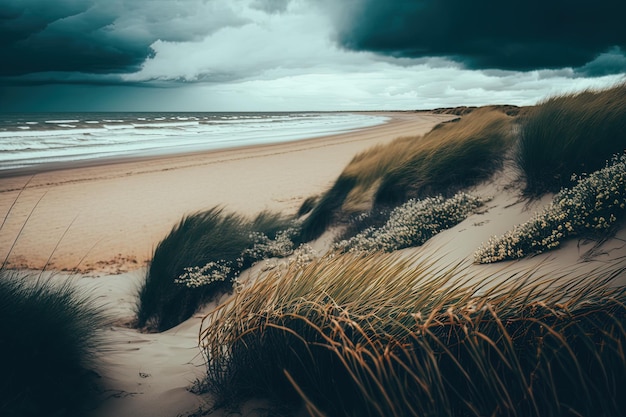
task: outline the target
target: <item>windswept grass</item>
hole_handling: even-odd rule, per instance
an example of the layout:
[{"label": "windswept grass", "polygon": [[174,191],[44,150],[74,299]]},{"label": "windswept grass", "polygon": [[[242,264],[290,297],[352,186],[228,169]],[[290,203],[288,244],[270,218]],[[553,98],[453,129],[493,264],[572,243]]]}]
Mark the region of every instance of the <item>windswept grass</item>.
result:
[{"label": "windswept grass", "polygon": [[[252,255],[246,256],[245,249],[252,249],[259,233],[273,239],[279,231],[285,230],[291,225],[291,221],[278,214],[264,212],[251,220],[239,215],[225,212],[218,207],[183,218],[156,247],[145,281],[139,291],[137,314],[138,326],[163,331],[175,326],[193,315],[198,308],[219,294],[230,291],[239,273],[257,260]],[[190,272],[198,272],[208,265],[214,265],[207,273],[221,278],[206,283],[211,285],[183,285],[179,278]]]},{"label": "windswept grass", "polygon": [[450,196],[463,189],[488,178],[500,166],[507,151],[512,145],[512,118],[498,111],[490,109],[478,109],[457,122],[441,124],[423,137],[401,137],[386,145],[376,146],[356,156],[344,170],[333,187],[321,199],[302,225],[303,241],[311,240],[321,235],[329,224],[350,214],[364,212],[375,206],[395,206],[412,198],[421,198],[439,195]]},{"label": "windswept grass", "polygon": [[440,194],[450,196],[465,188],[487,179],[500,167],[507,152],[513,143],[513,135],[512,118],[498,111],[483,109],[474,112],[454,124],[445,124],[425,135],[422,143],[408,151],[407,157],[396,161],[384,175],[375,197],[377,204],[396,204],[404,201],[408,198],[421,198]]},{"label": "windswept grass", "polygon": [[345,255],[330,258],[260,280],[204,319],[201,340],[208,364],[208,386],[221,401],[265,397],[297,407],[301,400],[311,416],[524,416],[624,416],[626,397],[621,394],[626,383],[626,289],[610,286],[614,279],[625,275],[625,262],[598,270],[587,276],[552,277],[520,272],[495,285],[494,276],[476,277],[457,265],[442,269],[424,263],[402,262],[391,256],[376,255],[365,257]]},{"label": "windswept grass", "polygon": [[31,276],[27,279],[7,270],[0,270],[0,415],[7,417],[73,416],[85,415],[86,409],[93,407],[97,388],[97,375],[93,370],[98,357],[97,352],[103,343],[100,331],[107,321],[101,309],[95,307],[89,298],[81,295],[68,283],[56,285],[48,281],[40,281]]},{"label": "windswept grass", "polygon": [[526,182],[525,193],[530,196],[539,196],[547,192],[558,192],[560,188],[570,186],[572,174],[590,173],[601,168],[606,160],[614,154],[623,152],[626,148],[626,82],[613,88],[599,91],[588,90],[580,93],[560,96],[549,99],[527,112],[522,119],[520,129],[519,150],[517,156],[517,161]]}]

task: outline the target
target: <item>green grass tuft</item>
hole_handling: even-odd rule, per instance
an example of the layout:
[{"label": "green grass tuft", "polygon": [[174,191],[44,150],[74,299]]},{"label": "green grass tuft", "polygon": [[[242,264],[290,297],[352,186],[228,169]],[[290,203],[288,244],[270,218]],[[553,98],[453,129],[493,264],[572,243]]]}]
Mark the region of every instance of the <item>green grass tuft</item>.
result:
[{"label": "green grass tuft", "polygon": [[94,306],[90,299],[77,293],[70,283],[56,284],[49,281],[35,281],[34,277],[25,278],[7,270],[0,270],[0,415],[7,417],[71,416],[84,415],[87,409],[93,407],[98,393],[97,374],[93,371],[98,358],[98,351],[103,345],[100,331],[107,321],[101,309]]},{"label": "green grass tuft", "polygon": [[309,213],[313,210],[316,205],[318,201],[319,196],[312,196],[305,199],[299,208],[297,213],[296,215],[297,217],[301,217]]},{"label": "green grass tuft", "polygon": [[[255,260],[241,255],[254,244],[254,232],[259,232],[273,239],[278,231],[286,229],[292,222],[280,215],[263,212],[252,220],[232,213],[225,213],[220,207],[184,217],[156,247],[145,281],[139,291],[137,313],[138,327],[146,327],[153,330],[164,331],[180,323],[193,315],[198,308],[218,295],[231,290],[235,279],[240,271],[252,265]],[[223,280],[218,280],[209,285],[192,288],[174,282],[186,272],[185,268],[197,267],[201,268],[212,262],[230,265],[229,275]]]},{"label": "green grass tuft", "polygon": [[356,184],[356,180],[342,175],[337,180],[330,190],[323,195],[302,224],[301,229],[300,242],[306,242],[311,241],[322,235],[327,228],[337,220],[337,216],[345,199]]},{"label": "green grass tuft", "polygon": [[610,89],[599,91],[585,91],[580,93],[555,97],[540,104],[526,113],[521,122],[517,161],[526,182],[525,193],[529,196],[536,197],[549,192],[557,192],[563,187],[570,186],[572,173],[579,175],[599,170],[613,154],[624,152],[626,148],[626,83]]}]

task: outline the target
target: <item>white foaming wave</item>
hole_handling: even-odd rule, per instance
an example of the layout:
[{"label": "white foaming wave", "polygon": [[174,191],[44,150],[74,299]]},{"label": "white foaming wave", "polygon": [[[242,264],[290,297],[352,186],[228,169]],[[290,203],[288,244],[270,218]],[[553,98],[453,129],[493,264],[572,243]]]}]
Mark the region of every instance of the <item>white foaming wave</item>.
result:
[{"label": "white foaming wave", "polygon": [[227,148],[257,144],[283,142],[316,137],[348,131],[384,123],[388,118],[377,116],[350,114],[290,114],[292,115],[243,116],[239,119],[230,119],[233,123],[227,123],[214,117],[202,122],[190,120],[169,120],[164,118],[158,123],[151,122],[143,123],[103,124],[93,128],[11,132],[0,132],[0,170],[51,162],[67,162],[76,160],[95,159],[110,156],[154,155]]},{"label": "white foaming wave", "polygon": [[201,123],[197,121],[181,121],[180,122],[176,122],[154,123],[132,123],[131,125],[134,127],[139,127],[143,128],[146,127],[148,128],[153,127],[157,128],[166,127],[179,127],[196,126]]},{"label": "white foaming wave", "polygon": [[94,133],[102,129],[87,128],[83,129],[61,130],[40,130],[18,131],[0,131],[0,139],[5,138],[11,138],[18,139],[22,137],[40,137],[44,138],[50,136],[61,136],[83,134],[87,134]]},{"label": "white foaming wave", "polygon": [[53,120],[45,121],[45,123],[50,124],[61,124],[74,123],[78,123],[79,121],[80,120],[72,119],[70,120]]}]

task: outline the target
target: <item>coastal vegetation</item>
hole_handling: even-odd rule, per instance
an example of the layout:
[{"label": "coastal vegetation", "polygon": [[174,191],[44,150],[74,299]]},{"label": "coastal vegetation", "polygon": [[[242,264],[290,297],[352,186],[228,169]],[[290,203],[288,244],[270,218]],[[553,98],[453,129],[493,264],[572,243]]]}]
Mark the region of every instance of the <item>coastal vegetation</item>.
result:
[{"label": "coastal vegetation", "polygon": [[500,167],[513,142],[513,118],[497,110],[486,108],[473,111],[462,119],[442,124],[422,137],[401,137],[386,145],[376,146],[357,155],[346,167],[330,190],[321,197],[302,225],[302,240],[306,241],[317,238],[334,222],[350,215],[366,212],[374,207],[394,207],[412,198],[434,197],[440,195],[448,197],[463,189],[487,179]]},{"label": "coastal vegetation", "polygon": [[475,260],[480,263],[488,263],[518,258],[540,253],[558,247],[564,240],[577,236],[600,238],[614,231],[615,227],[626,217],[626,153],[620,156],[616,156],[602,169],[580,178],[573,176],[571,180],[579,180],[575,187],[562,189],[554,198],[552,202],[528,221],[516,227],[501,237],[493,237],[476,251]]},{"label": "coastal vegetation", "polygon": [[0,276],[0,367],[2,374],[0,381],[0,415],[10,417],[69,416],[84,415],[87,409],[94,406],[99,390],[96,366],[100,361],[99,353],[104,343],[101,332],[108,320],[102,309],[97,307],[89,297],[82,295],[73,287],[71,282],[61,283],[35,276],[27,276],[2,268]]},{"label": "coastal vegetation", "polygon": [[201,333],[201,345],[207,360],[207,386],[221,405],[262,396],[297,409],[303,405],[311,416],[494,416],[622,415],[626,407],[625,397],[619,393],[626,382],[624,359],[626,342],[626,289],[610,286],[614,278],[624,274],[624,261],[584,275],[571,274],[538,276],[531,269],[524,273],[504,271],[500,280],[489,274],[478,276],[457,265],[440,268],[426,260],[400,260],[392,255],[373,254],[366,257],[349,254],[319,259],[303,268],[293,267],[285,272],[275,272],[246,288],[205,318]]},{"label": "coastal vegetation", "polygon": [[572,174],[580,175],[587,174],[602,168],[606,160],[614,154],[624,152],[626,146],[626,82],[609,89],[597,91],[589,90],[574,94],[563,95],[551,98],[530,109],[521,117],[516,161],[521,171],[525,183],[524,193],[529,196],[537,197],[547,192],[557,192],[563,187],[570,187],[573,183]]},{"label": "coastal vegetation", "polygon": [[137,314],[138,326],[153,330],[164,331],[180,323],[193,315],[199,307],[219,295],[231,291],[240,272],[270,254],[263,250],[263,243],[285,234],[293,222],[289,219],[279,214],[263,212],[251,220],[237,214],[225,212],[222,208],[216,207],[209,210],[185,216],[156,247],[145,280],[139,290],[138,297]]},{"label": "coastal vegetation", "polygon": [[412,199],[396,208],[391,212],[387,221],[382,227],[369,227],[351,238],[338,242],[335,246],[339,251],[362,252],[380,251],[389,252],[410,247],[421,245],[436,234],[459,223],[483,205],[486,200],[461,192],[448,199],[438,196],[416,200]]},{"label": "coastal vegetation", "polygon": [[[489,263],[525,257],[556,248],[571,237],[606,239],[622,226],[626,213],[626,161],[623,123],[626,113],[616,98],[625,91],[623,84],[612,89],[553,98],[514,117],[492,108],[474,110],[457,120],[440,125],[422,137],[402,138],[357,154],[325,194],[307,199],[298,212],[299,221],[265,212],[252,221],[216,208],[184,218],[158,246],[140,295],[139,325],[163,331],[190,316],[206,301],[236,286],[237,293],[204,318],[200,338],[207,365],[207,379],[202,385],[216,396],[217,406],[261,397],[304,409],[312,416],[504,416],[623,415],[626,404],[619,392],[626,382],[626,288],[615,284],[626,274],[626,260],[622,257],[590,272],[565,271],[541,275],[533,265],[514,269],[509,263],[496,270],[480,268],[462,260],[444,267],[419,255],[384,253],[418,245],[480,210],[491,196],[476,194],[477,185],[509,167],[509,189],[517,190],[520,201],[555,192],[552,202],[526,222],[476,248],[475,263]],[[285,263],[285,268],[267,268],[261,277],[239,286],[240,271],[264,259],[294,256],[305,243],[337,224],[347,228],[325,257]],[[548,173],[534,169],[535,159],[563,151]],[[604,128],[596,131],[600,102],[610,107],[611,118],[601,119]],[[543,139],[534,141],[531,128],[546,126]],[[573,143],[583,144],[578,152]]]},{"label": "coastal vegetation", "polygon": [[[139,292],[138,326],[164,331],[190,317],[201,305],[236,286],[240,272],[261,260],[273,257],[289,256],[299,245],[316,237],[338,222],[347,226],[335,248],[344,251],[390,251],[422,244],[435,234],[461,221],[491,196],[472,196],[458,193],[487,179],[499,170],[507,159],[516,163],[525,194],[531,189],[540,190],[532,184],[530,169],[533,155],[544,155],[556,148],[564,150],[560,158],[576,160],[577,167],[593,167],[601,157],[606,162],[615,146],[614,138],[626,117],[626,109],[619,100],[626,87],[619,85],[612,89],[553,98],[529,110],[515,111],[516,117],[510,116],[496,107],[473,109],[461,118],[437,126],[422,137],[401,137],[388,144],[374,147],[355,156],[326,193],[306,199],[299,211],[300,222],[265,212],[252,221],[217,208],[185,217],[157,247],[145,281]],[[610,165],[597,172],[576,174],[571,164],[552,164],[555,173],[576,185],[560,192],[552,204],[528,222],[502,237],[493,237],[476,251],[475,261],[482,263],[522,257],[557,247],[562,241],[573,236],[596,237],[609,234],[623,217],[623,196],[626,192],[620,174],[624,168],[623,159],[618,154]],[[580,126],[577,132],[543,129],[551,135],[535,142],[529,132],[541,121],[550,128]],[[573,157],[573,139],[580,141],[594,134],[594,145]],[[605,135],[595,134],[600,110],[598,102],[609,106],[609,118],[601,119]]]}]

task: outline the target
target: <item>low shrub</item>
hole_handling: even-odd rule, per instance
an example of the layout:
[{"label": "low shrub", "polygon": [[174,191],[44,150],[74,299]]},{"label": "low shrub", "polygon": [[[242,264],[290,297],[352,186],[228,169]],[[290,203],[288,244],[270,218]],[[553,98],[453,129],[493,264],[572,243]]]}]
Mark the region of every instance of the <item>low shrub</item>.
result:
[{"label": "low shrub", "polygon": [[596,91],[589,90],[580,93],[553,97],[531,109],[521,118],[519,140],[519,147],[516,158],[525,181],[525,193],[530,196],[539,196],[548,192],[557,192],[563,187],[571,187],[571,173],[580,175],[601,169],[605,161],[614,154],[623,152],[626,148],[626,82],[611,89]]},{"label": "low shrub", "polygon": [[98,350],[104,345],[100,332],[107,322],[102,310],[94,305],[91,299],[78,293],[71,283],[58,284],[21,276],[7,270],[0,270],[0,415],[7,417],[71,416],[85,415],[86,411],[94,406],[99,389],[97,374],[94,370],[98,360]]},{"label": "low shrub", "polygon": [[511,278],[494,287],[491,275],[479,279],[458,266],[443,268],[413,260],[399,261],[389,255],[355,256],[348,254],[313,262],[308,266],[270,275],[237,294],[235,298],[204,319],[200,340],[207,359],[207,385],[221,404],[261,397],[297,408],[303,404],[311,416],[488,416],[501,415],[527,417],[576,415],[623,416],[626,409],[626,397],[620,394],[626,381],[626,288],[612,286],[613,280],[625,274],[624,262],[582,276],[549,277],[511,271]]},{"label": "low shrub", "polygon": [[474,256],[476,263],[490,263],[510,259],[520,258],[556,248],[565,240],[577,236],[597,237],[608,234],[616,223],[624,219],[626,215],[626,155],[614,157],[604,168],[585,177],[571,177],[579,182],[573,187],[564,189],[555,196],[551,204],[536,214],[528,221],[499,237],[495,236],[477,250]]},{"label": "low shrub", "polygon": [[[137,317],[139,326],[160,331],[166,330],[180,323],[193,315],[199,307],[218,295],[231,290],[236,278],[243,269],[247,268],[267,254],[272,248],[267,247],[268,240],[274,239],[293,225],[291,220],[280,215],[264,212],[251,220],[239,215],[224,212],[220,207],[185,217],[156,247],[145,281],[139,291]],[[255,243],[259,243],[259,247],[255,248]]]},{"label": "low shrub", "polygon": [[381,228],[371,227],[349,239],[341,241],[336,244],[336,248],[342,251],[357,252],[382,251],[389,252],[413,246],[419,246],[438,233],[444,230],[454,226],[462,221],[484,204],[485,200],[479,197],[472,196],[466,193],[458,193],[448,200],[441,196],[427,198],[419,200],[412,199],[393,210],[385,224]]}]

